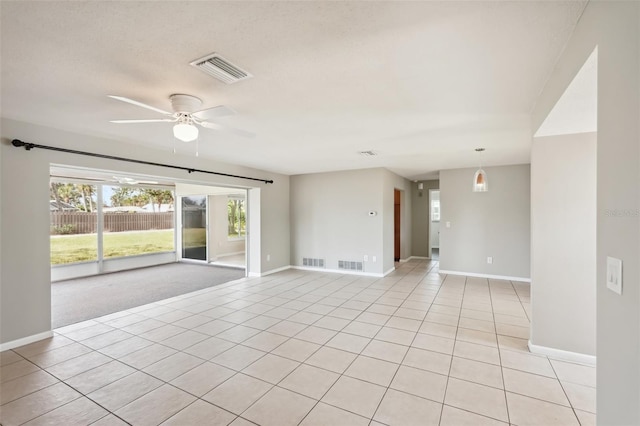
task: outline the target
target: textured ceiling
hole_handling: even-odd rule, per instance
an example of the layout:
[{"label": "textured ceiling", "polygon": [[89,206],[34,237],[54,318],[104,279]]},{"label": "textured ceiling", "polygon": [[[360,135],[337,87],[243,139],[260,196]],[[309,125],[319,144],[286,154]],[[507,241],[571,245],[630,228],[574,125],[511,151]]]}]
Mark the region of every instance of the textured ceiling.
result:
[{"label": "textured ceiling", "polygon": [[[302,2],[159,2],[1,2],[1,110],[4,117],[166,149],[169,157],[175,144],[183,152],[193,151],[193,144],[175,143],[168,123],[126,125],[109,123],[110,119],[155,118],[155,113],[107,98],[108,94],[125,96],[168,110],[170,93],[188,93],[202,98],[206,107],[224,104],[238,110],[238,116],[220,118],[218,122],[256,132],[257,138],[247,139],[217,131],[201,130],[200,156],[287,174],[373,167],[385,167],[410,179],[427,178],[442,169],[473,166],[478,161],[473,148],[486,147],[485,165],[528,163],[531,137],[529,114],[586,3],[582,1]],[[216,51],[253,74],[255,78],[227,86],[189,65],[190,61]],[[357,152],[372,149],[380,155],[365,158]]]}]

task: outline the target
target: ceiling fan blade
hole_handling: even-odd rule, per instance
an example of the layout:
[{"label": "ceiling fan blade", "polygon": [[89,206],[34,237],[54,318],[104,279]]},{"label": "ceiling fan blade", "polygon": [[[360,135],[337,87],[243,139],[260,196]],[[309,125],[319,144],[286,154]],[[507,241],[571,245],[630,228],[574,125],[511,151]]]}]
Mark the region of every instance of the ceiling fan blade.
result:
[{"label": "ceiling fan blade", "polygon": [[245,130],[239,129],[222,124],[203,121],[204,122],[197,123],[206,128],[225,131],[229,133],[235,134],[243,137],[252,138],[256,136],[256,134]]},{"label": "ceiling fan blade", "polygon": [[111,123],[127,124],[138,123],[144,123],[165,122],[174,122],[178,120],[166,118],[164,119],[134,119],[114,120],[110,120]]},{"label": "ceiling fan blade", "polygon": [[193,116],[200,120],[208,120],[214,118],[235,115],[236,111],[224,105],[218,106],[202,110],[192,113],[192,117]]},{"label": "ceiling fan blade", "polygon": [[155,107],[145,104],[141,102],[137,101],[124,97],[111,95],[107,95],[108,97],[127,103],[148,109],[154,111],[167,115],[171,115],[171,113]]}]

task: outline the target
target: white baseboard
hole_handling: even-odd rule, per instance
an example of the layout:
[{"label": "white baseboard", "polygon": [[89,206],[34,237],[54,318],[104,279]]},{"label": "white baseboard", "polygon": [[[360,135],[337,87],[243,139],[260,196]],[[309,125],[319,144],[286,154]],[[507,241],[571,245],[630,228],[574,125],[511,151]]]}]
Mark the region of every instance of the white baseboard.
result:
[{"label": "white baseboard", "polygon": [[430,258],[429,257],[417,256],[411,256],[405,259],[400,259],[399,263],[400,262],[402,263],[407,262],[411,260],[430,260]]},{"label": "white baseboard", "polygon": [[573,352],[542,346],[532,344],[530,340],[528,342],[528,347],[531,353],[544,355],[554,359],[563,360],[592,366],[596,366],[596,356]]},{"label": "white baseboard", "polygon": [[497,275],[485,274],[467,272],[453,271],[440,269],[439,273],[443,274],[454,275],[458,275],[474,277],[483,278],[514,281],[522,282],[526,282],[530,283],[532,278],[517,277]]},{"label": "white baseboard", "polygon": [[0,352],[7,350],[12,349],[32,343],[48,338],[53,337],[53,331],[48,331],[40,333],[34,335],[15,340],[7,342],[0,344]]},{"label": "white baseboard", "polygon": [[278,268],[260,273],[250,272],[248,273],[248,277],[254,278],[261,277],[291,269],[319,272],[337,273],[342,274],[363,276],[374,277],[383,277],[395,271],[395,267],[393,267],[387,271],[383,273],[375,273],[363,272],[344,270],[340,270],[321,268],[315,268],[311,267],[299,266],[288,265],[280,268]]},{"label": "white baseboard", "polygon": [[394,268],[384,274],[378,273],[372,273],[355,271],[345,270],[340,270],[321,268],[317,268],[301,266],[291,266],[292,269],[319,272],[336,273],[349,275],[353,275],[375,277],[382,277],[386,275],[396,269]]},{"label": "white baseboard", "polygon": [[250,272],[248,273],[248,277],[261,277],[269,275],[287,270],[293,268],[289,265],[259,273],[254,272]]},{"label": "white baseboard", "polygon": [[234,256],[242,254],[245,254],[245,251],[237,251],[235,252],[221,253],[217,255],[217,258],[225,257]]}]

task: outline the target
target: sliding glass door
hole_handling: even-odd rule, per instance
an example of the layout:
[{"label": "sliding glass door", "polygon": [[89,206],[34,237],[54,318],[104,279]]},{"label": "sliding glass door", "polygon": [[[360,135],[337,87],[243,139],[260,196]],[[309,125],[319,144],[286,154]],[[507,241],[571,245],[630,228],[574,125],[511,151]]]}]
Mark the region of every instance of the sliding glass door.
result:
[{"label": "sliding glass door", "polygon": [[182,196],[181,201],[182,233],[182,259],[189,259],[207,261],[207,196]]}]

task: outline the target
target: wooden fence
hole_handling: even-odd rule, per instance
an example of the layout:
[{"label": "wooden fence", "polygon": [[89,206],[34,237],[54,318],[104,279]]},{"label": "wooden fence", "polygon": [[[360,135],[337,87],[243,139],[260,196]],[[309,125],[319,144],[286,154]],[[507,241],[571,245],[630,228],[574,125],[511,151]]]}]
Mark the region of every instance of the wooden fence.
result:
[{"label": "wooden fence", "polygon": [[[170,229],[174,228],[174,212],[149,213],[131,212],[109,212],[103,214],[104,218],[104,232],[118,232],[163,229]],[[93,233],[97,232],[97,213],[93,212],[75,212],[55,211],[50,213],[51,223],[51,234],[78,234]]]}]

